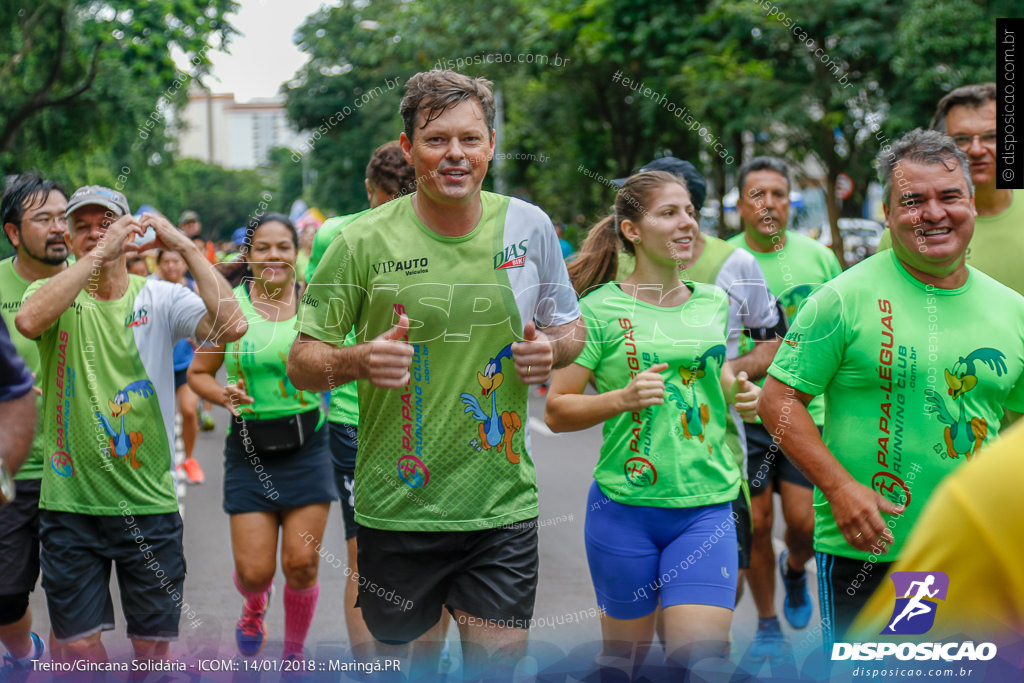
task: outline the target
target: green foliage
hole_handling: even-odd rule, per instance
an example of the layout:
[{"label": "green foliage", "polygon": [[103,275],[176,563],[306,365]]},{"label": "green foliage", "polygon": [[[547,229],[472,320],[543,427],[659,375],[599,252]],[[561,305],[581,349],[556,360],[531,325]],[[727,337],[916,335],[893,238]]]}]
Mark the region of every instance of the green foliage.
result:
[{"label": "green foliage", "polygon": [[[141,3],[134,0],[40,0],[34,3],[5,3],[0,6],[0,20],[7,29],[0,36],[0,76],[6,88],[0,102],[0,170],[10,173],[32,166],[47,167],[59,157],[103,146],[122,157],[135,148],[145,154],[160,153],[164,148],[163,116],[187,89],[189,78],[204,74],[210,66],[205,53],[211,41],[224,45],[235,31],[223,16],[237,7],[235,0],[155,0]],[[173,48],[191,58],[189,75],[179,73],[170,55]],[[134,130],[155,112],[158,125],[144,138]]]}]

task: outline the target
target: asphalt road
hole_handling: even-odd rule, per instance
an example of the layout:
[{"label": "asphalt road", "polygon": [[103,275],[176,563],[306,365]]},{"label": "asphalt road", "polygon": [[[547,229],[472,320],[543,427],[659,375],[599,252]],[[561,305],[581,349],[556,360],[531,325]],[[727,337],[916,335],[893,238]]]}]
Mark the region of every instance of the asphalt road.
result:
[{"label": "asphalt road", "polygon": [[[601,441],[600,427],[572,434],[553,435],[543,423],[543,399],[535,396],[530,402],[530,425],[540,493],[540,576],[530,650],[537,658],[525,668],[548,665],[576,650],[573,660],[589,660],[600,641],[600,626],[586,560],[583,536],[587,494]],[[176,661],[232,659],[235,655],[234,630],[242,601],[232,583],[232,559],[227,515],[222,510],[222,448],[228,413],[218,408],[214,413],[218,430],[199,434],[196,452],[207,478],[203,485],[182,487],[188,573],[184,597],[196,618],[181,617],[181,639],[171,647]],[[307,653],[318,661],[349,661],[342,599],[345,574],[345,545],[340,510],[334,504],[322,546],[330,553],[320,568],[321,591],[318,608],[307,642]],[[757,615],[747,594],[735,612],[732,629],[733,663],[740,663],[752,639]],[[268,617],[269,640],[259,657],[278,660],[283,645],[282,576],[279,571]],[[793,633],[783,626],[794,644],[798,661],[820,641],[813,561],[807,569],[816,613],[808,629]],[[131,655],[119,606],[116,610],[118,628],[102,637],[113,661],[129,661]],[[43,635],[50,629],[42,588],[33,593],[34,630]],[[273,670],[245,680],[277,681],[281,675]],[[228,674],[202,673],[202,680],[221,681],[232,680]],[[456,629],[451,626],[452,661],[459,659]],[[36,672],[30,681],[52,680],[53,673]],[[343,673],[334,673],[323,680],[348,680]],[[371,680],[375,677],[352,673],[353,680]],[[780,547],[781,528],[776,528],[776,547]],[[165,680],[188,680],[184,673]],[[195,681],[198,672],[192,667],[188,672]],[[117,606],[116,580],[111,581]],[[150,680],[160,680],[163,675],[151,674]],[[772,673],[765,667],[760,675]],[[779,587],[776,601],[782,601]]]}]

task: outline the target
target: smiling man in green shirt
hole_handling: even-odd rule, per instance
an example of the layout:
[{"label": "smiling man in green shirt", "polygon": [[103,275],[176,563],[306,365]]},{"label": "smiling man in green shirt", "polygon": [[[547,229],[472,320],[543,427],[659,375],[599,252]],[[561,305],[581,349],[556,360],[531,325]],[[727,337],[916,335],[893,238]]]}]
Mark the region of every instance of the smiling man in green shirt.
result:
[{"label": "smiling man in green shirt", "polygon": [[[1024,297],[965,263],[965,251],[974,231],[975,204],[967,157],[951,139],[935,131],[914,130],[880,153],[877,161],[883,183],[886,220],[894,239],[893,248],[869,258],[817,290],[799,311],[771,368],[759,403],[759,414],[782,448],[815,485],[815,535],[825,646],[840,638],[898,556],[925,503],[941,480],[997,436],[1004,407],[1021,412],[1024,404]],[[822,441],[806,408],[813,395],[825,395],[825,433]]]}]

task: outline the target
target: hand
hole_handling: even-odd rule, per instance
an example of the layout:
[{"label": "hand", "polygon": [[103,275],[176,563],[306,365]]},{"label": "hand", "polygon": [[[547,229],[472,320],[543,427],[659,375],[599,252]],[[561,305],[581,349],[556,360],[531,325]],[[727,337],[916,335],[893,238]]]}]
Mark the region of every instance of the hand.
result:
[{"label": "hand", "polygon": [[659,405],[664,403],[665,387],[665,378],[660,373],[669,367],[669,363],[661,363],[651,366],[636,375],[627,386],[621,390],[622,412],[637,412],[651,405]]},{"label": "hand", "polygon": [[221,404],[235,417],[239,417],[238,405],[248,405],[254,403],[254,399],[246,393],[243,379],[239,379],[236,384],[228,384],[223,387],[224,391],[224,395]]},{"label": "hand", "polygon": [[88,255],[102,264],[111,262],[128,252],[135,252],[140,250],[138,246],[133,243],[137,236],[144,234],[145,230],[131,215],[123,215],[108,226],[94,248]]},{"label": "hand", "polygon": [[895,540],[882,517],[880,511],[889,514],[902,514],[905,508],[894,504],[872,489],[853,480],[839,488],[828,498],[833,516],[847,543],[854,548],[866,552],[876,552],[884,555]]},{"label": "hand", "polygon": [[174,226],[162,215],[147,212],[140,215],[138,222],[143,227],[153,227],[155,234],[154,239],[137,247],[140,252],[155,248],[174,251],[183,254],[184,250],[194,246],[191,240],[181,231]]},{"label": "hand", "polygon": [[743,421],[753,423],[757,422],[757,404],[762,388],[749,380],[746,371],[741,371],[736,377],[727,395],[727,402],[733,404]]},{"label": "hand", "polygon": [[553,363],[553,353],[550,340],[544,332],[537,330],[534,321],[529,321],[524,328],[522,342],[513,343],[511,348],[517,375],[523,383],[537,385],[546,382],[551,372]]},{"label": "hand", "polygon": [[397,324],[387,331],[368,343],[368,353],[366,357],[366,375],[374,386],[385,388],[402,388],[410,382],[410,368],[414,350],[406,341],[402,341],[407,335],[410,324],[406,315],[402,313]]}]

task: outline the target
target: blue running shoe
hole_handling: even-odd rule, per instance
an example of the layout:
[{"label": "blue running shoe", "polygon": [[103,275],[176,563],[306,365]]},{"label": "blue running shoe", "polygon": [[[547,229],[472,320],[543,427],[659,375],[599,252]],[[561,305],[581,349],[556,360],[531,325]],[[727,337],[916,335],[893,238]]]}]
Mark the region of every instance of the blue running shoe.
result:
[{"label": "blue running shoe", "polygon": [[248,603],[244,604],[242,614],[237,623],[236,632],[236,642],[240,653],[246,656],[254,656],[260,651],[266,640],[266,629],[264,621],[266,612],[269,607],[273,585],[266,592],[266,605],[262,611],[249,610]]},{"label": "blue running shoe", "polygon": [[7,683],[10,681],[25,680],[33,670],[33,661],[40,659],[44,653],[45,647],[43,641],[33,631],[30,635],[32,644],[32,650],[29,656],[23,659],[17,659],[13,657],[8,653],[3,658],[3,663],[0,667],[0,683]]},{"label": "blue running shoe", "polygon": [[785,591],[784,610],[785,618],[793,629],[802,629],[807,626],[811,618],[813,609],[806,583],[806,571],[797,579],[788,579],[788,562],[789,552],[787,548],[779,556],[779,567]]},{"label": "blue running shoe", "polygon": [[759,619],[757,631],[748,651],[747,655],[750,659],[759,661],[768,659],[779,660],[783,658],[783,646],[785,642],[777,616],[767,619]]}]

